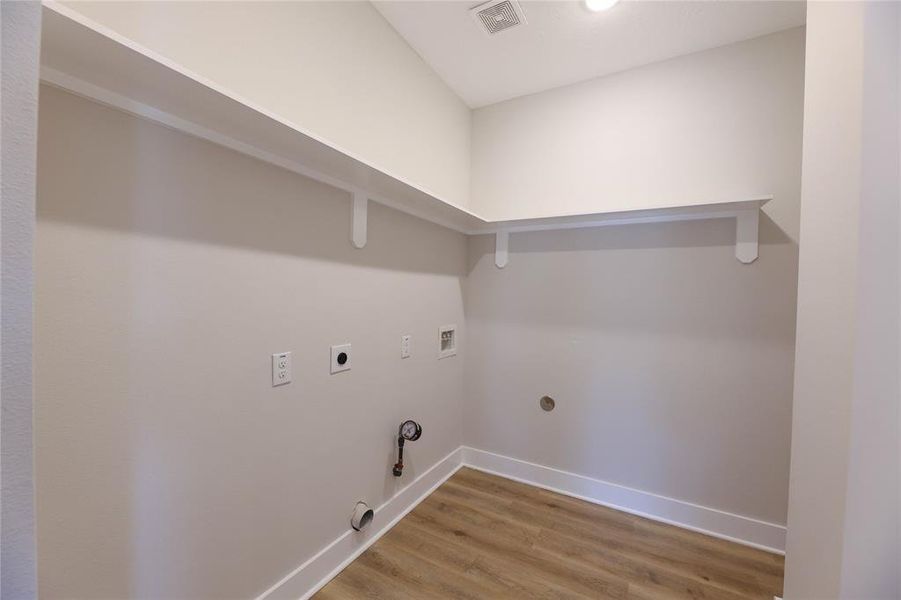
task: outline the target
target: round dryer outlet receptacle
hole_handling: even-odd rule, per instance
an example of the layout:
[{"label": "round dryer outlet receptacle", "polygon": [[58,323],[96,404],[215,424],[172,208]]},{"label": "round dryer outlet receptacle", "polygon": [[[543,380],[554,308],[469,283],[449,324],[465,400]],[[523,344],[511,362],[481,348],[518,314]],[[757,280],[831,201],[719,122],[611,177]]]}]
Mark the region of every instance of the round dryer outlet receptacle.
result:
[{"label": "round dryer outlet receptacle", "polygon": [[549,396],[542,396],[539,401],[539,406],[540,404],[541,409],[547,412],[554,410],[556,404],[554,399]]}]

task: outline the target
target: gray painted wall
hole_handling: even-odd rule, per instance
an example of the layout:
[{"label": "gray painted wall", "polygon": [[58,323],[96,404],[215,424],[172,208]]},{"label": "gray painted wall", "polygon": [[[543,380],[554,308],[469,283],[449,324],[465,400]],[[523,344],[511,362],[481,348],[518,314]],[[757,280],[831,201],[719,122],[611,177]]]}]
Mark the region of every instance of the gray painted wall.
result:
[{"label": "gray painted wall", "polygon": [[[532,115],[531,126],[552,151],[550,172],[561,184],[559,194],[539,194],[547,204],[571,207],[570,188],[593,189],[613,203],[632,199],[618,188],[649,193],[660,203],[691,190],[726,191],[696,167],[703,165],[728,180],[775,195],[761,216],[759,260],[744,266],[734,258],[735,224],[732,220],[643,225],[511,235],[509,265],[501,271],[493,265],[493,239],[485,236],[470,239],[466,303],[469,334],[466,362],[466,443],[474,447],[784,526],[787,505],[798,250],[797,240],[803,95],[804,29],[794,29],[476,111],[476,158],[483,157],[479,134],[498,133]],[[679,97],[663,132],[626,100],[634,97],[655,106],[662,99],[651,90]],[[580,116],[590,113],[587,126],[561,156],[555,152],[568,138],[551,143],[556,130],[537,115],[550,114],[574,131]],[[565,177],[560,172],[566,155],[580,150],[599,161]],[[728,127],[705,127],[693,137],[698,123],[725,116],[749,136],[737,135]],[[617,142],[629,139],[632,162],[620,168]],[[546,393],[557,399],[557,409],[550,415],[539,410],[538,399]],[[532,132],[528,125],[523,132],[493,138],[499,149]],[[609,133],[599,124],[616,122],[621,113],[628,125]],[[526,162],[533,177],[545,175],[540,164]],[[663,146],[633,142],[661,136]],[[508,194],[505,202],[519,202],[520,195]],[[705,99],[703,103],[686,102],[684,97]],[[687,133],[670,138],[672,129]]]},{"label": "gray painted wall", "polygon": [[[438,326],[456,322],[464,335],[461,278],[465,273],[466,243],[462,235],[373,204],[369,210],[368,245],[356,251],[349,242],[351,203],[347,194],[255,160],[51,88],[41,88],[36,309],[36,416],[40,597],[248,598],[258,595],[348,529],[350,512],[361,497],[376,507],[459,445],[462,356],[437,360]],[[410,446],[403,480],[392,477],[396,426],[407,417],[420,420],[426,433]],[[271,388],[270,354],[292,350],[294,383]],[[348,342],[353,344],[352,370],[329,375],[329,345]],[[400,360],[400,335],[413,334],[413,357]]]},{"label": "gray painted wall", "polygon": [[[760,259],[746,266],[734,258],[734,223],[729,220],[656,224],[512,235],[509,265],[500,271],[493,265],[493,238],[482,236],[471,238],[466,297],[468,340],[466,360],[465,432],[467,445],[653,493],[784,525],[787,497],[792,393],[797,246],[770,220],[762,220]],[[557,408],[549,414],[539,410],[538,399],[546,394],[556,399]]]}]

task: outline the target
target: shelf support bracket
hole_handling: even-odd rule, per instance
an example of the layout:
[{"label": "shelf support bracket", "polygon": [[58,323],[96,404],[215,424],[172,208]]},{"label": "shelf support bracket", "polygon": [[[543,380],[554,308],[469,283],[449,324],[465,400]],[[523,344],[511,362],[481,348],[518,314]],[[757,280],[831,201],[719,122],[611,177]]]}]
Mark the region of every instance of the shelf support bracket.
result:
[{"label": "shelf support bracket", "polygon": [[496,231],[496,242],[495,263],[498,268],[504,268],[508,262],[508,255],[509,233],[508,231]]},{"label": "shelf support bracket", "polygon": [[755,208],[741,211],[736,215],[736,245],[735,250],[736,258],[741,262],[745,264],[749,264],[755,261],[758,257],[758,239],[759,217],[760,209],[756,206]]},{"label": "shelf support bracket", "polygon": [[352,226],[352,232],[351,239],[354,246],[359,249],[365,247],[367,240],[367,217],[368,199],[365,193],[357,191],[353,195]]}]

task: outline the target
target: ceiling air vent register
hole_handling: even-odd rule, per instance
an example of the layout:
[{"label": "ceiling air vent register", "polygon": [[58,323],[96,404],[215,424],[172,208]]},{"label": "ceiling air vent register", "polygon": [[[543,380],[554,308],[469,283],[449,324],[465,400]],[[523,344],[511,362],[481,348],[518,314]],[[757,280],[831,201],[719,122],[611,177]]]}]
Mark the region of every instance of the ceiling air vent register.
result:
[{"label": "ceiling air vent register", "polygon": [[491,35],[528,23],[517,0],[493,0],[473,8],[470,13],[473,17],[488,34]]}]

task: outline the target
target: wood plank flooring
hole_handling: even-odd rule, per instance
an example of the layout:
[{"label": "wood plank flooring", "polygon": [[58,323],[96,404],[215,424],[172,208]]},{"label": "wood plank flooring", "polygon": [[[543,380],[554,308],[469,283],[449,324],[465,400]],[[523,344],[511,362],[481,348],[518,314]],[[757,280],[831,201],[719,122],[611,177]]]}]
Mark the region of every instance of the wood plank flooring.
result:
[{"label": "wood plank flooring", "polygon": [[313,597],[317,600],[376,599],[567,599],[604,598],[633,599],[771,599],[782,594],[783,557],[670,526],[466,468],[454,475]]}]

